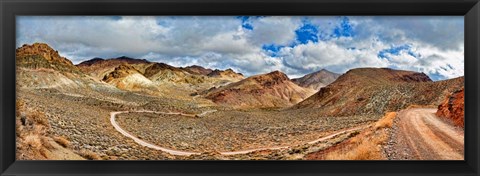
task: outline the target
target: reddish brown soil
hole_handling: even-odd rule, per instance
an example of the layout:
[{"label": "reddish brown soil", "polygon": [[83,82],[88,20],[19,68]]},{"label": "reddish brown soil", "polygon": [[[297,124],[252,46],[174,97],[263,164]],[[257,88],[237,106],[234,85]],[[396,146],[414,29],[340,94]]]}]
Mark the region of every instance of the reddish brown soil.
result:
[{"label": "reddish brown soil", "polygon": [[392,150],[389,155],[389,159],[397,160],[401,160],[405,159],[410,160],[464,160],[464,134],[463,130],[456,128],[452,125],[443,121],[435,116],[436,109],[428,108],[413,108],[411,109],[403,110],[399,112],[394,127],[394,134]]},{"label": "reddish brown soil", "polygon": [[464,88],[460,89],[462,90],[457,91],[446,97],[443,103],[438,106],[438,109],[436,113],[437,116],[445,118],[452,120],[455,125],[462,127],[464,127]]},{"label": "reddish brown soil", "polygon": [[325,160],[326,155],[330,153],[330,152],[337,151],[341,150],[347,147],[350,143],[349,141],[345,141],[330,147],[329,147],[323,150],[317,151],[319,152],[314,152],[306,155],[305,158],[307,160]]}]

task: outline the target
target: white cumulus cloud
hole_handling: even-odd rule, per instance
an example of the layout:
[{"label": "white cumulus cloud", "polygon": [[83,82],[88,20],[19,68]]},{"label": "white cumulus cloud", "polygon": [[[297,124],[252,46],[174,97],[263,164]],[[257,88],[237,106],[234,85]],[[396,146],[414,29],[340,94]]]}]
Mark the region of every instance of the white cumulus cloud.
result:
[{"label": "white cumulus cloud", "polygon": [[[81,62],[96,57],[109,58],[126,56],[167,63],[176,66],[200,65],[205,67],[222,69],[231,68],[248,76],[278,70],[285,72],[291,77],[298,77],[324,68],[342,74],[352,68],[363,67],[388,67],[423,72],[440,79],[452,78],[464,75],[464,32],[463,17],[417,17],[400,17],[386,16],[364,17],[360,16],[350,17],[319,16],[297,17],[273,16],[242,18],[230,16],[203,16],[199,17],[185,16],[127,16],[119,17],[97,16],[17,16],[17,46],[39,42],[45,42],[75,63]],[[318,41],[299,42],[296,31],[307,23],[316,28]],[[349,35],[338,35],[338,29],[348,32]],[[280,48],[273,48],[268,51],[263,46],[274,46]],[[252,28],[242,27],[247,22]],[[399,46],[409,46],[403,49],[395,48]],[[378,56],[383,51],[382,57]]]}]

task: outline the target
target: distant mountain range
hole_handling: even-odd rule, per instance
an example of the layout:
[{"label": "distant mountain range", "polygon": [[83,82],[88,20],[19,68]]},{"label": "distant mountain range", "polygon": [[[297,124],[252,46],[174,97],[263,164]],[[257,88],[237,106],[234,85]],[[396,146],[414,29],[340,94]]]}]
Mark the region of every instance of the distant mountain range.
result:
[{"label": "distant mountain range", "polygon": [[270,73],[260,75],[252,76],[238,82],[234,83],[218,88],[214,88],[208,91],[205,97],[212,100],[213,102],[230,106],[242,108],[255,108],[278,107],[286,107],[297,103],[312,95],[315,91],[301,87],[295,84],[283,73],[279,71],[275,71]]},{"label": "distant mountain range", "polygon": [[310,88],[317,91],[333,82],[340,76],[340,74],[334,73],[329,71],[325,69],[322,69],[322,70],[308,74],[300,78],[292,79],[293,82],[298,85],[302,87]]},{"label": "distant mountain range", "polygon": [[297,109],[306,108],[321,108],[324,116],[345,116],[363,114],[381,114],[387,111],[396,111],[415,104],[420,105],[439,104],[448,93],[459,89],[464,85],[464,77],[447,80],[434,82],[425,74],[411,71],[395,70],[388,68],[356,68],[348,71],[342,75],[335,81],[327,86],[322,88],[317,93],[292,107]]},{"label": "distant mountain range", "polygon": [[24,45],[16,50],[17,74],[17,83],[21,88],[32,89],[54,89],[66,92],[74,90],[78,92],[93,91],[131,91],[170,97],[181,96],[186,99],[191,99],[191,95],[200,96],[220,105],[236,108],[254,108],[289,107],[294,109],[309,108],[321,108],[323,115],[336,116],[343,116],[359,114],[378,113],[397,110],[413,104],[439,104],[443,101],[445,96],[463,87],[464,77],[442,81],[433,82],[428,76],[422,73],[384,68],[358,68],[350,70],[342,75],[334,73],[324,69],[296,79],[289,79],[287,75],[279,71],[247,77],[230,69],[222,70],[206,68],[196,65],[185,67],[176,67],[163,63],[151,62],[147,60],[131,58],[124,56],[110,59],[94,58],[76,65],[66,58],[59,55],[57,51],[46,44],[36,43],[32,45]]},{"label": "distant mountain range", "polygon": [[85,61],[77,65],[82,71],[100,79],[102,79],[107,73],[112,71],[116,67],[122,64],[127,64],[131,65],[146,77],[150,78],[154,81],[165,81],[179,83],[195,83],[193,82],[189,82],[189,80],[194,79],[208,79],[208,77],[219,77],[215,75],[210,75],[213,73],[225,75],[220,78],[227,80],[237,81],[243,79],[243,75],[235,72],[233,70],[229,69],[223,71],[221,70],[213,70],[204,68],[200,66],[191,66],[183,68],[181,67],[176,67],[163,63],[150,62],[146,60],[142,59],[135,59],[123,56],[123,57],[107,59],[95,58],[91,60]]},{"label": "distant mountain range", "polygon": [[201,66],[195,65],[191,65],[193,66],[189,66],[184,68],[183,69],[190,73],[195,74],[205,75],[205,76],[209,74],[214,70],[206,68],[205,68]]}]

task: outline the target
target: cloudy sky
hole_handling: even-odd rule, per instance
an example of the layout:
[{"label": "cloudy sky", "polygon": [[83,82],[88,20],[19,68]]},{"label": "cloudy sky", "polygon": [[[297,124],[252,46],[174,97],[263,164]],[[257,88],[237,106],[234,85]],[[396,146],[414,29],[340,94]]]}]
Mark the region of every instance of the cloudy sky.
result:
[{"label": "cloudy sky", "polygon": [[464,16],[446,17],[396,17],[392,16],[378,17],[346,17],[338,16],[294,17],[272,16],[262,17],[254,16],[194,17],[188,16],[172,17],[122,16],[46,17],[18,16],[17,21],[17,46],[39,42],[47,43],[76,64],[95,57],[108,58],[123,56],[146,59],[176,66],[198,65],[210,68],[226,69],[231,68],[248,76],[278,70],[285,72],[291,79],[322,69],[343,73],[353,68],[364,67],[386,67],[423,72],[435,80],[452,78],[464,75]]}]

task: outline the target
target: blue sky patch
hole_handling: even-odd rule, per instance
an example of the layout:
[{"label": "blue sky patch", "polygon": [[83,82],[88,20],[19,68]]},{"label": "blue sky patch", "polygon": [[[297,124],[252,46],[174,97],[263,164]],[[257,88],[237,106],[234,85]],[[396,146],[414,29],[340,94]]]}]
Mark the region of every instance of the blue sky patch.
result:
[{"label": "blue sky patch", "polygon": [[327,41],[332,39],[333,35],[329,34],[331,33],[321,32],[321,30],[318,34],[318,40],[323,41]]},{"label": "blue sky patch", "polygon": [[122,18],[122,16],[110,16],[110,18],[116,21],[123,19]]},{"label": "blue sky patch", "polygon": [[243,25],[242,23],[242,27],[249,30],[253,30],[253,26],[252,25],[248,23],[244,23]]},{"label": "blue sky patch", "polygon": [[353,37],[354,35],[354,30],[350,22],[348,17],[341,17],[341,21],[340,26],[338,26],[334,29],[333,34],[334,37]]},{"label": "blue sky patch", "polygon": [[284,47],[284,46],[277,45],[271,44],[267,45],[263,45],[262,48],[263,50],[268,51],[266,52],[270,54],[269,55],[273,57],[277,56],[277,54],[280,50],[280,49]]},{"label": "blue sky patch", "polygon": [[400,52],[404,50],[407,50],[409,54],[415,57],[418,55],[414,53],[409,49],[411,49],[411,45],[407,44],[403,45],[402,45],[394,47],[394,46],[388,49],[381,50],[378,54],[378,57],[381,58],[388,59],[387,54],[388,53],[394,55],[400,55]]},{"label": "blue sky patch", "polygon": [[441,75],[440,74],[436,72],[437,73],[431,73],[427,75],[434,81],[443,80],[447,79],[445,76]]},{"label": "blue sky patch", "polygon": [[317,27],[309,23],[304,23],[304,25],[300,28],[295,31],[297,38],[297,39],[301,44],[305,44],[309,42],[307,41],[311,41],[315,43],[318,42],[318,31]]},{"label": "blue sky patch", "polygon": [[248,21],[250,17],[251,16],[238,16],[237,18],[242,20],[242,27],[248,30],[253,30],[253,28],[252,24]]}]

